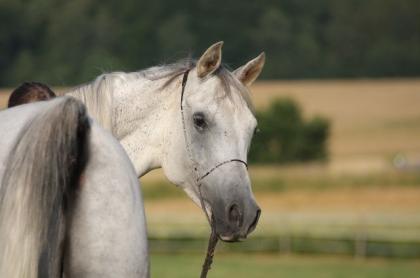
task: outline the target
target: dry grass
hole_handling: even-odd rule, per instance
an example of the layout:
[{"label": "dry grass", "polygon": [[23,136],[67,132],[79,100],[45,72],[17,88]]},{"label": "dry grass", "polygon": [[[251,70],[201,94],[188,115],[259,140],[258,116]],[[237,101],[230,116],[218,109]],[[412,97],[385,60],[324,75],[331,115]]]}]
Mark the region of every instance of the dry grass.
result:
[{"label": "dry grass", "polygon": [[[262,208],[264,214],[270,214],[290,212],[308,211],[315,212],[342,212],[359,214],[366,213],[420,213],[420,188],[406,187],[389,187],[385,188],[380,187],[374,188],[341,189],[324,191],[302,191],[298,190],[279,193],[260,193],[255,195]],[[179,214],[179,210],[183,212],[182,217],[190,216],[194,218],[204,218],[204,216],[194,203],[186,197],[157,200],[146,200],[146,209],[151,215],[156,214],[165,215],[169,218],[174,217]]]},{"label": "dry grass", "polygon": [[0,92],[0,109],[5,108],[7,105],[8,98],[9,96],[10,90],[6,89],[1,89]]},{"label": "dry grass", "polygon": [[261,203],[264,210],[269,213],[278,211],[287,212],[307,211],[342,212],[360,213],[358,214],[379,212],[384,213],[420,213],[420,188],[413,188],[389,187],[385,188],[379,187],[377,188],[367,188],[345,189],[322,191],[291,191],[279,194],[266,193],[258,194],[257,198]]}]

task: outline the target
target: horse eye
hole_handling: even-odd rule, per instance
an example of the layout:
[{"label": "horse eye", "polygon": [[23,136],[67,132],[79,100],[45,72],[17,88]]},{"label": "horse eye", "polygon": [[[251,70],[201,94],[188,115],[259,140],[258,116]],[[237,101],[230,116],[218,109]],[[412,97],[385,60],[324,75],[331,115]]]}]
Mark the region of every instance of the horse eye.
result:
[{"label": "horse eye", "polygon": [[193,118],[194,125],[199,131],[203,131],[206,127],[207,125],[204,114],[199,112],[198,113],[194,113]]}]

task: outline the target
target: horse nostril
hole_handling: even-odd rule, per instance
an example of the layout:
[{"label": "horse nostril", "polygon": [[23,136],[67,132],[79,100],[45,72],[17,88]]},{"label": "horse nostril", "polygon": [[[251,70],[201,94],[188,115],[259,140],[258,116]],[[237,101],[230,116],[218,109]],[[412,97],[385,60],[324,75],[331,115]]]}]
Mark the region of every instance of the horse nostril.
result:
[{"label": "horse nostril", "polygon": [[228,213],[228,217],[229,223],[233,224],[235,227],[239,228],[242,226],[243,222],[243,216],[240,211],[238,205],[234,204],[232,204],[229,208]]},{"label": "horse nostril", "polygon": [[258,222],[259,218],[261,214],[261,209],[257,209],[257,212],[255,217],[253,221],[249,227],[247,233],[248,234],[252,232],[255,228]]}]

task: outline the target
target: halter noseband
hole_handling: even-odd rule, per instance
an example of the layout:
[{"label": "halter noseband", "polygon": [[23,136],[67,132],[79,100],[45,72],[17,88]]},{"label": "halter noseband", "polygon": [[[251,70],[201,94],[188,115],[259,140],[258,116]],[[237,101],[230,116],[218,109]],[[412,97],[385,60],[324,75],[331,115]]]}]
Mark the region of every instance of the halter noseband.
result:
[{"label": "halter noseband", "polygon": [[[183,73],[182,86],[181,96],[180,107],[181,113],[183,126],[184,136],[186,146],[189,157],[192,163],[197,164],[197,162],[193,159],[192,154],[192,152],[188,143],[186,128],[185,121],[183,106],[183,103],[184,93],[190,70],[186,70],[184,74]],[[242,163],[248,170],[248,164],[244,161],[240,159],[235,158],[233,159],[227,160],[220,163],[215,166],[201,176],[198,175],[198,171],[197,167],[193,167],[195,174],[196,178],[196,182],[198,183],[213,172],[215,170],[221,166],[232,162],[237,162]],[[200,184],[198,184],[198,187],[200,187]]]}]

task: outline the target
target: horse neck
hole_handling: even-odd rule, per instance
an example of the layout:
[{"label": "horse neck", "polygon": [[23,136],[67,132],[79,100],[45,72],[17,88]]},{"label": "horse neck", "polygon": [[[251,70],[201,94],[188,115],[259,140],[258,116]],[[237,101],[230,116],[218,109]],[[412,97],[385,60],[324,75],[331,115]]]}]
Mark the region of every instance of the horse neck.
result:
[{"label": "horse neck", "polygon": [[119,140],[126,151],[135,168],[137,175],[141,176],[153,169],[160,168],[162,164],[163,141],[172,124],[175,111],[179,106],[179,94],[171,92],[180,88],[180,82],[174,82],[164,87],[167,78],[152,80],[145,78],[141,71],[131,73],[113,73],[100,76],[90,84],[83,85],[66,93],[80,100],[85,104],[90,115],[103,127],[109,130]]},{"label": "horse neck", "polygon": [[162,88],[167,79],[156,80],[152,81],[144,78],[126,78],[119,88],[115,88],[113,99],[113,135],[120,141],[134,165],[137,175],[141,176],[153,169],[162,167],[162,159],[164,151],[164,140],[170,130],[177,104],[177,94],[173,91],[177,86],[170,85]]}]

